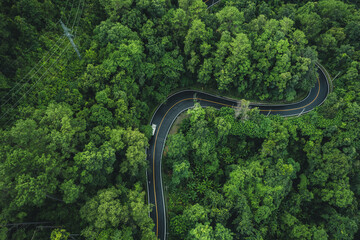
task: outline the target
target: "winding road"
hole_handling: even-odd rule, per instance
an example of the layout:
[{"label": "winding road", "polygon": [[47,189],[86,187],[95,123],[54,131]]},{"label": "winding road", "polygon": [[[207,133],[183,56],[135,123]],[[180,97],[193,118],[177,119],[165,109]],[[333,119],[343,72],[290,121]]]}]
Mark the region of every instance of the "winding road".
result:
[{"label": "winding road", "polygon": [[[166,224],[166,215],[161,172],[161,163],[163,151],[168,133],[173,123],[179,114],[194,106],[194,100],[200,103],[202,107],[206,107],[210,106],[218,109],[222,107],[235,107],[238,101],[193,90],[185,90],[174,94],[168,97],[167,101],[158,107],[153,116],[150,124],[156,124],[157,128],[155,134],[150,141],[150,145],[147,151],[147,157],[150,167],[147,173],[148,202],[154,206],[149,216],[154,220],[155,225],[154,230],[158,238],[162,240],[166,238],[167,227]],[[306,98],[299,102],[291,104],[274,105],[262,104],[250,104],[250,108],[258,107],[261,113],[266,115],[273,114],[278,114],[285,117],[298,115],[309,112],[324,102],[329,92],[329,82],[323,70],[319,66],[319,76],[315,85],[311,90]]]}]

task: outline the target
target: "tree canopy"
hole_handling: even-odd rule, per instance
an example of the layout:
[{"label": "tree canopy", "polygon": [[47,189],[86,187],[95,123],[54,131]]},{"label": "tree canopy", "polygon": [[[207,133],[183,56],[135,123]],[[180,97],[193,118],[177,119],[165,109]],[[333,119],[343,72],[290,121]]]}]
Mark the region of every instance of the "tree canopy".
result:
[{"label": "tree canopy", "polygon": [[[168,138],[166,156],[164,160],[171,239],[359,239],[360,160],[359,120],[360,23],[359,2],[354,0],[282,1],[229,0],[220,2],[210,8],[202,0],[79,0],[71,1],[49,0],[3,0],[0,6],[0,239],[155,239],[154,224],[148,214],[145,175],[147,164],[145,150],[153,132],[148,124],[154,110],[171,92],[186,88],[195,88],[242,100],[238,109],[224,108],[220,110],[198,106],[188,112],[189,118],[184,121],[178,132]],[[292,119],[268,118],[249,108],[249,101],[282,103],[298,101],[304,98],[317,79],[316,61],[322,63],[335,79],[333,91],[322,106],[307,115]],[[60,24],[60,20],[67,26],[82,57],[78,58]]]}]

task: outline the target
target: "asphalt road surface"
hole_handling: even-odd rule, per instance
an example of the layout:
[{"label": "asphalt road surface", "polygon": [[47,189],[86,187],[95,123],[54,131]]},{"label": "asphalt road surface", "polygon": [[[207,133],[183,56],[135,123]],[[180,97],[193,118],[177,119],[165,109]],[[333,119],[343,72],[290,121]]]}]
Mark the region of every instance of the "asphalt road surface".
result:
[{"label": "asphalt road surface", "polygon": [[[166,238],[167,227],[166,224],[166,215],[161,172],[161,165],[162,155],[168,133],[171,126],[179,114],[194,106],[194,101],[199,102],[202,107],[210,106],[218,109],[222,107],[236,107],[237,101],[193,90],[185,90],[172,95],[168,98],[166,102],[159,106],[154,114],[150,124],[157,124],[155,134],[150,141],[150,145],[147,151],[147,157],[150,167],[147,173],[148,202],[154,206],[150,214],[155,224],[154,230],[158,238],[162,240]],[[317,106],[321,105],[325,100],[329,92],[329,84],[327,78],[320,68],[318,69],[319,76],[314,87],[311,90],[306,98],[299,102],[291,104],[276,105],[260,104],[250,104],[249,108],[258,107],[261,113],[266,115],[273,114],[278,114],[285,117],[303,114],[312,110]]]}]

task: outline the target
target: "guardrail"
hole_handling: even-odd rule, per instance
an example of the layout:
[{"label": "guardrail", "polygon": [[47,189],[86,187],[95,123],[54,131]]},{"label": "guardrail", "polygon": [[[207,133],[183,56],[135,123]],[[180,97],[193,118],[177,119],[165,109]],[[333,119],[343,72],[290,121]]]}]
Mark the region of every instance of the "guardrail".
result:
[{"label": "guardrail", "polygon": [[[168,218],[166,217],[167,211],[168,206],[166,201],[165,200],[165,195],[163,187],[162,168],[162,161],[161,161],[164,150],[165,144],[162,147],[160,158],[160,172],[159,170],[160,178],[160,188],[162,192],[162,198],[164,210],[164,239],[166,240],[167,236],[167,232],[166,227],[169,223],[168,222]],[[322,73],[325,77],[327,82],[327,94],[328,94],[332,91],[333,87],[332,83],[332,79],[330,75],[326,70],[320,63],[316,63],[316,66],[319,67]],[[176,116],[172,121],[170,125],[169,129],[166,130],[165,141],[167,137],[171,126],[179,115],[182,112],[188,109],[189,108],[186,108],[179,112],[178,112]],[[295,116],[299,116],[304,113],[311,111],[312,109],[305,111],[305,107],[304,107],[301,113],[297,113],[292,115],[282,115],[286,117]],[[149,183],[148,174],[146,170],[148,200],[148,204],[150,204],[149,189]],[[156,113],[159,109],[163,103],[159,104],[157,108],[153,114],[152,118],[150,121],[150,125]],[[208,95],[218,97],[216,98],[224,99],[228,99],[226,98],[217,96],[212,94],[208,94]],[[167,99],[176,94],[180,94],[177,92],[169,96]],[[320,105],[324,102],[326,98],[319,104]],[[154,191],[154,195],[156,196],[156,194]],[[186,91],[188,90],[184,90],[182,91]],[[201,91],[196,91],[199,92]],[[149,215],[150,217],[150,212]]]},{"label": "guardrail", "polygon": [[318,62],[316,62],[316,64],[323,72],[328,80],[329,87],[330,89],[329,93],[333,91],[333,85],[332,78],[331,76],[323,66]]}]

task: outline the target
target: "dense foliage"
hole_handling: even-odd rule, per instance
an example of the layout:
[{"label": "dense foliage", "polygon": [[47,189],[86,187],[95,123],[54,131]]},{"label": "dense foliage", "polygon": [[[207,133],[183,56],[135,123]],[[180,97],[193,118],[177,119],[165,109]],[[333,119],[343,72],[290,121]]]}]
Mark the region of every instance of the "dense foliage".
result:
[{"label": "dense foliage", "polygon": [[[287,1],[225,0],[210,8],[200,0],[16,0],[2,0],[0,4],[0,140],[0,239],[70,239],[74,237],[89,239],[155,239],[145,197],[145,171],[147,164],[144,151],[152,131],[147,125],[153,109],[177,88],[200,87],[247,99],[267,101],[293,101],[304,95],[316,80],[316,61],[321,61],[334,76],[341,72],[334,83],[335,87],[327,102],[315,112],[297,119],[265,118],[255,111],[244,110],[234,116],[233,110],[194,109],[178,134],[171,137],[166,162],[171,177],[169,185],[169,210],[171,235],[175,238],[232,239],[324,239],[349,239],[358,238],[360,180],[359,176],[359,116],[360,18],[357,1],[322,0],[318,1]],[[59,22],[60,18],[71,30],[83,59],[78,59]]]},{"label": "dense foliage", "polygon": [[358,207],[360,162],[357,152],[359,151],[359,104],[350,102],[337,109],[335,118],[328,118],[317,112],[313,112],[300,118],[288,119],[277,117],[266,118],[256,110],[243,109],[236,119],[234,109],[223,108],[219,111],[212,108],[202,109],[200,105],[188,111],[189,117],[183,123],[178,133],[170,136],[165,160],[166,176],[169,188],[168,198],[171,239],[358,239],[354,236],[358,229],[360,215]]}]

